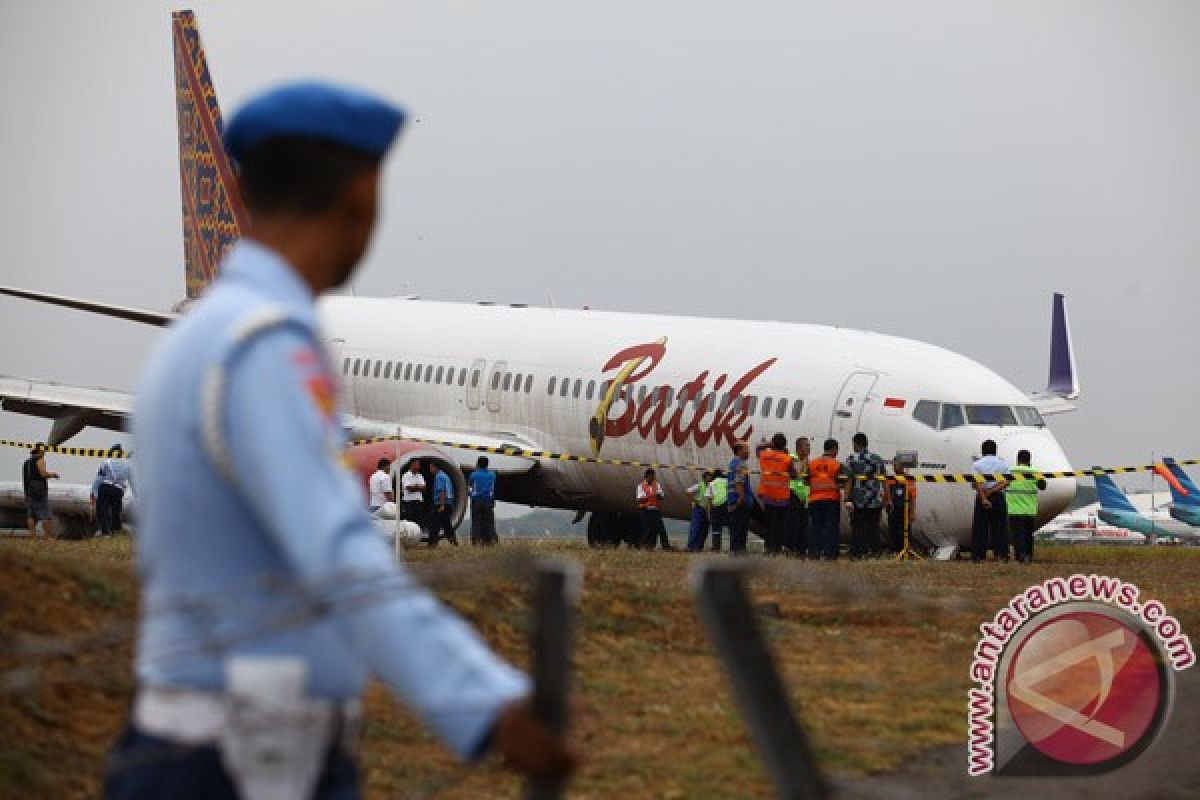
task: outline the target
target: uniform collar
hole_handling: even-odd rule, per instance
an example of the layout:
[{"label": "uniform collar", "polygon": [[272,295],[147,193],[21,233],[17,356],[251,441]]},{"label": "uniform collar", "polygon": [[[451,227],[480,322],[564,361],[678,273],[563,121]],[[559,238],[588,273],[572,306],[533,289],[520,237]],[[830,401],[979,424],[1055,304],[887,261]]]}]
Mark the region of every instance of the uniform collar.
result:
[{"label": "uniform collar", "polygon": [[312,316],[314,307],[314,296],[310,289],[291,265],[277,252],[257,242],[243,238],[234,247],[225,264],[223,278],[252,286],[270,295],[271,299],[289,310]]}]

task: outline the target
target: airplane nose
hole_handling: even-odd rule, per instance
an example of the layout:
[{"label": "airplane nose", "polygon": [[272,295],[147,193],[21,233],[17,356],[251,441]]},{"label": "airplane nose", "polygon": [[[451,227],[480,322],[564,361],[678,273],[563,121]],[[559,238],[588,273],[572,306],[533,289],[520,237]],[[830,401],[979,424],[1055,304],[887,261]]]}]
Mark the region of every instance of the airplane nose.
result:
[{"label": "airplane nose", "polygon": [[[1029,450],[1031,454],[1031,464],[1037,470],[1049,472],[1071,471],[1072,467],[1056,438],[1046,428],[1036,431],[1017,431],[1003,437],[998,443],[999,455],[1015,465],[1017,454],[1020,450]],[[1058,478],[1046,480],[1046,489],[1039,492],[1037,524],[1041,526],[1065,510],[1074,499],[1078,481],[1074,478]]]}]

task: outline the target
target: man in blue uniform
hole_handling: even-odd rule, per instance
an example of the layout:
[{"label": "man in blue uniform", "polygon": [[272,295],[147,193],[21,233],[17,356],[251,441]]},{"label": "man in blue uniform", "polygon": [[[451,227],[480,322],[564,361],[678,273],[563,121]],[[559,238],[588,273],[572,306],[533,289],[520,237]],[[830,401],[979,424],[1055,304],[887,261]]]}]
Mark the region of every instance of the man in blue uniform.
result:
[{"label": "man in blue uniform", "polygon": [[469,484],[471,503],[471,543],[477,545],[494,545],[498,539],[496,531],[494,514],[496,473],[489,468],[489,459],[485,456],[479,456],[476,468],[470,475]]},{"label": "man in blue uniform", "polygon": [[459,545],[453,523],[454,503],[454,487],[449,475],[436,464],[431,462],[430,467],[433,477],[433,503],[432,520],[429,531],[429,547],[436,547],[440,539],[444,537],[450,541],[455,547]]},{"label": "man in blue uniform", "polygon": [[122,512],[125,491],[131,486],[131,472],[128,461],[120,457],[122,446],[118,442],[109,449],[118,456],[107,458],[101,465],[91,485],[89,501],[98,525],[98,532],[103,535],[110,535],[123,529]]},{"label": "man in blue uniform", "polygon": [[745,554],[747,550],[747,543],[754,497],[750,482],[748,461],[749,449],[747,442],[739,441],[733,445],[733,457],[728,464],[728,523],[730,531],[730,551],[735,554]]},{"label": "man in blue uniform", "polygon": [[358,699],[369,675],[383,679],[462,758],[474,758],[494,747],[514,769],[550,781],[569,773],[573,756],[527,709],[528,679],[494,655],[465,623],[414,582],[374,531],[355,478],[341,459],[346,440],[337,414],[335,373],[323,352],[313,297],[346,281],[366,249],[376,216],[380,163],[403,123],[402,111],[365,93],[305,82],[274,89],[248,102],[225,130],[226,148],[239,165],[238,181],[253,222],[224,262],[220,278],[158,345],[140,382],[133,418],[139,465],[139,565],[143,586],[136,669],[138,684],[130,725],[119,740],[105,779],[109,798],[358,797],[350,732],[356,728]]}]

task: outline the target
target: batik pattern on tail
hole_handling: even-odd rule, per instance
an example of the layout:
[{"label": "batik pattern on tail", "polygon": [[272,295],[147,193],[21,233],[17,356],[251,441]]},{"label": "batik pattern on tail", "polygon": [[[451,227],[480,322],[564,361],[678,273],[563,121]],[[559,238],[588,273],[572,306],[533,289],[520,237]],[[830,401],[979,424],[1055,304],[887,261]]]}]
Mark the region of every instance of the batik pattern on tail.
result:
[{"label": "batik pattern on tail", "polygon": [[184,247],[186,271],[186,299],[192,300],[215,278],[222,255],[241,235],[246,226],[246,214],[237,190],[232,166],[222,146],[223,121],[194,16],[189,10],[172,14]]}]

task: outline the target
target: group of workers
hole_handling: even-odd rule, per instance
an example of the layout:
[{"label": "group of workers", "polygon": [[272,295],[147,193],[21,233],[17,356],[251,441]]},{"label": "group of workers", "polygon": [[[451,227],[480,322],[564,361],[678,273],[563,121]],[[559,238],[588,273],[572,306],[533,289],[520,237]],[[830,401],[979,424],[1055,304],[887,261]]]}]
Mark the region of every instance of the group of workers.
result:
[{"label": "group of workers", "polygon": [[[415,523],[422,531],[422,541],[435,548],[443,537],[455,546],[459,544],[454,526],[455,486],[448,473],[432,460],[427,463],[433,481],[430,491],[419,459],[413,459],[399,478],[401,496],[399,518]],[[471,519],[470,544],[489,546],[498,543],[494,514],[496,474],[489,466],[488,457],[481,456],[467,479]],[[395,500],[390,460],[382,457],[377,463],[377,469],[368,480],[368,508],[375,515],[385,504]]]},{"label": "group of workers", "polygon": [[[883,459],[869,449],[868,437],[860,432],[852,437],[853,453],[839,462],[839,442],[827,438],[821,456],[813,458],[808,437],[796,438],[794,451],[789,451],[786,437],[781,432],[757,446],[759,480],[757,490],[751,485],[749,444],[737,441],[727,470],[708,470],[687,490],[693,507],[686,548],[690,553],[703,551],[711,533],[711,550],[721,552],[723,531],[728,528],[731,553],[745,553],[752,514],[757,505],[764,519],[764,553],[771,556],[784,555],[815,560],[835,560],[839,554],[841,509],[843,504],[849,515],[851,533],[849,555],[852,560],[881,557],[887,550],[898,554],[906,548],[917,501],[917,481],[904,479],[909,464],[896,458],[891,476]],[[990,481],[977,483],[972,549],[972,560],[982,561],[990,545],[997,559],[1009,560],[1009,530],[1013,531],[1016,559],[1031,562],[1038,491],[1045,488],[1045,480],[1019,479],[1010,482]],[[653,548],[658,540],[664,549],[671,549],[659,509],[665,495],[653,469],[647,469],[635,493],[641,521],[640,547]],[[983,456],[974,463],[975,473],[1032,473],[1029,450],[1021,450],[1015,468],[996,456],[996,442],[987,439],[981,447]],[[879,536],[886,514],[887,542]]]}]

